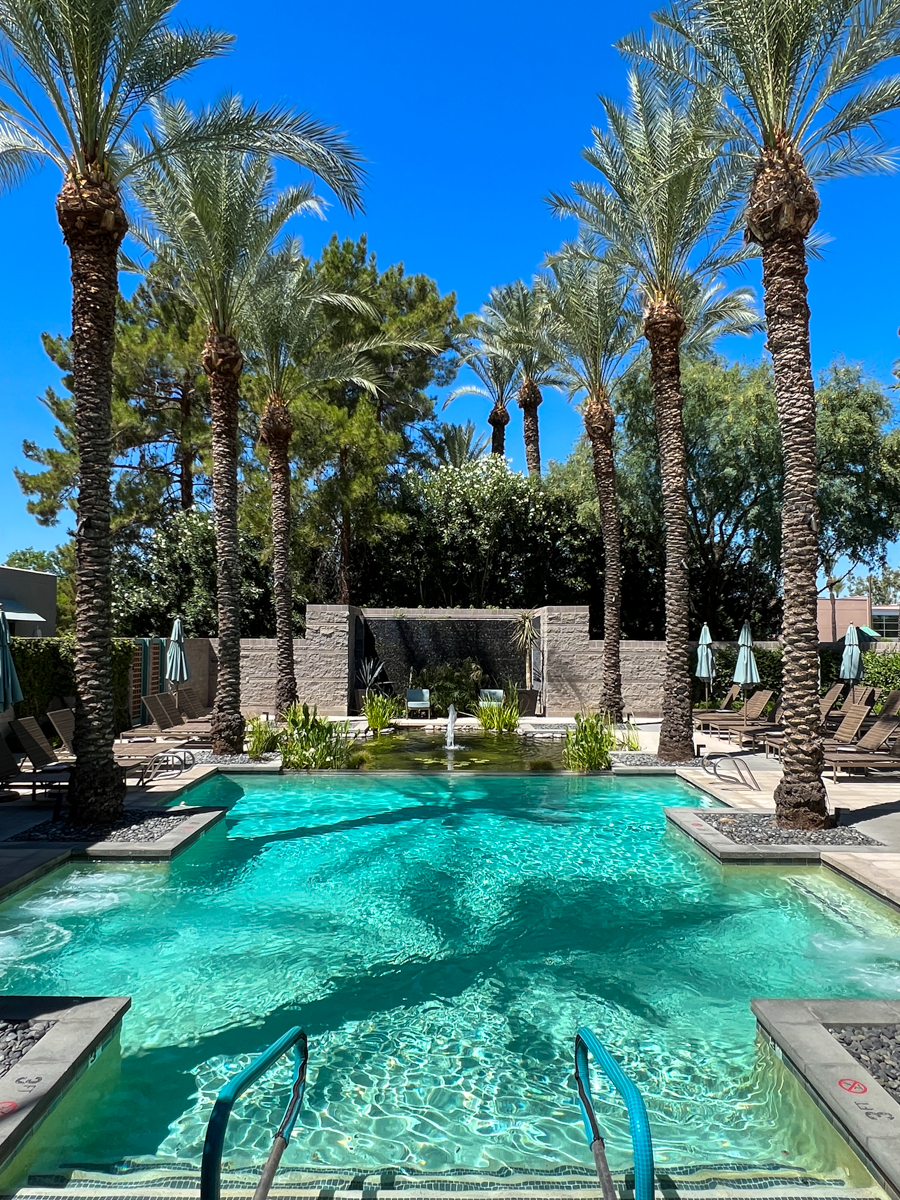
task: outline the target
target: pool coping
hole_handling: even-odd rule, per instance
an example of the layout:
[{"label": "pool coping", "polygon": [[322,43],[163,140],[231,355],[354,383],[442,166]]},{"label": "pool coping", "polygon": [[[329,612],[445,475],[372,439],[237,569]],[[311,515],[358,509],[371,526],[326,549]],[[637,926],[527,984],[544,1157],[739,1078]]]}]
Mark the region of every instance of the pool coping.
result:
[{"label": "pool coping", "polygon": [[[170,832],[152,842],[90,841],[86,840],[80,842],[71,840],[56,842],[48,840],[37,841],[8,839],[0,843],[0,851],[7,849],[14,851],[45,849],[58,855],[65,855],[61,860],[106,860],[167,861],[182,853],[210,828],[224,818],[228,810],[223,807],[197,806],[184,808],[184,820]],[[33,879],[45,872],[37,866],[30,874]],[[12,890],[25,885],[29,880],[22,876]],[[176,808],[167,810],[179,815],[180,810]],[[47,870],[53,870],[53,865],[47,865]]]},{"label": "pool coping", "polygon": [[819,864],[832,865],[822,856],[834,853],[844,855],[855,853],[876,854],[897,853],[884,844],[830,843],[819,845],[774,845],[736,842],[697,815],[700,810],[693,808],[664,808],[666,819],[721,863],[760,864]]},{"label": "pool coping", "polygon": [[0,1020],[41,1019],[56,1022],[0,1080],[0,1166],[5,1165],[22,1147],[79,1076],[93,1063],[100,1052],[117,1033],[123,1017],[131,1006],[131,997],[83,997],[8,996],[0,998]]},{"label": "pool coping", "polygon": [[755,999],[750,1002],[760,1033],[797,1078],[819,1108],[894,1200],[900,1200],[900,1105],[831,1033],[828,1025],[879,1025],[900,1023],[900,1002],[879,1000],[781,1000]]}]

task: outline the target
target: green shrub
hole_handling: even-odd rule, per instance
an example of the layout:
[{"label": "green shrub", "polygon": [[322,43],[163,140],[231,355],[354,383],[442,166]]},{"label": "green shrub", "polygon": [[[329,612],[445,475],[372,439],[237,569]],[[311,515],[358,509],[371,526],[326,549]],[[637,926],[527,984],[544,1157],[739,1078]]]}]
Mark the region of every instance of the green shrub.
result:
[{"label": "green shrub", "polygon": [[638,727],[631,721],[626,721],[623,735],[617,739],[618,749],[631,752],[639,752],[641,748]]},{"label": "green shrub", "polygon": [[410,688],[427,688],[430,693],[432,715],[446,716],[452,702],[461,713],[472,714],[476,712],[481,688],[485,686],[485,673],[478,663],[470,657],[457,664],[447,664],[427,668],[411,676]]},{"label": "green shrub", "polygon": [[363,705],[363,711],[370,729],[378,736],[390,725],[393,720],[403,715],[405,711],[403,704],[398,698],[370,691],[364,698]]},{"label": "green shrub", "polygon": [[867,685],[889,691],[900,688],[900,651],[895,651],[888,653],[879,653],[875,651],[867,651],[862,654],[863,670],[863,682]]},{"label": "green shrub", "polygon": [[611,753],[616,747],[616,737],[615,728],[604,714],[596,713],[582,713],[575,716],[575,729],[567,731],[565,745],[563,751],[563,762],[568,769],[575,771],[591,771],[608,770],[611,766]]},{"label": "green shrub", "polygon": [[263,755],[278,750],[279,734],[276,724],[260,716],[254,716],[246,723],[245,734],[247,752],[250,758],[255,761],[261,759]]},{"label": "green shrub", "polygon": [[[76,690],[74,669],[75,653],[75,636],[55,638],[32,638],[12,637],[10,641],[12,656],[24,699],[15,706],[16,716],[42,717],[47,711],[52,700],[74,694]],[[113,638],[112,643],[112,659],[114,718],[117,733],[131,727],[130,702],[131,665],[133,660],[135,644],[131,639]]]},{"label": "green shrub", "polygon": [[518,729],[520,714],[518,699],[506,696],[502,703],[492,702],[479,702],[476,708],[476,717],[482,729],[486,731],[499,732],[514,732]]},{"label": "green shrub", "polygon": [[315,707],[311,711],[307,704],[294,703],[283,713],[284,727],[279,733],[278,746],[282,755],[282,764],[285,769],[341,769],[350,765],[351,749],[353,741],[348,722],[334,722],[319,716]]}]

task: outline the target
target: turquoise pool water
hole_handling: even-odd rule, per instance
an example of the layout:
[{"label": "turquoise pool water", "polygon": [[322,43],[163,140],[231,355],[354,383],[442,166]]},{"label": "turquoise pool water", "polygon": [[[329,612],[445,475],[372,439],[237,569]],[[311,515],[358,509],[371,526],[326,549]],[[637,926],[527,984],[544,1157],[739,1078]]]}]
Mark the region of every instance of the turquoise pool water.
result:
[{"label": "turquoise pool water", "polygon": [[[667,778],[464,777],[445,776],[218,778],[190,794],[191,801],[231,805],[227,819],[171,865],[77,865],[58,872],[0,908],[0,957],[7,992],[133,995],[123,1032],[121,1069],[109,1065],[87,1101],[74,1104],[64,1132],[42,1148],[42,1167],[76,1163],[108,1166],[134,1159],[198,1161],[212,1099],[227,1077],[293,1023],[303,1024],[311,1038],[310,1088],[287,1162],[421,1167],[590,1165],[571,1081],[571,1039],[579,1023],[591,1024],[631,1072],[647,1099],[660,1167],[710,1162],[793,1163],[811,1170],[832,1170],[841,1153],[816,1112],[754,1039],[751,996],[896,996],[899,922],[888,910],[819,869],[721,869],[665,824],[664,805],[703,803],[701,795]],[[238,1166],[261,1161],[280,1113],[288,1064],[238,1107],[228,1158]],[[619,1105],[601,1097],[598,1108],[614,1167],[628,1163],[625,1122]]]}]

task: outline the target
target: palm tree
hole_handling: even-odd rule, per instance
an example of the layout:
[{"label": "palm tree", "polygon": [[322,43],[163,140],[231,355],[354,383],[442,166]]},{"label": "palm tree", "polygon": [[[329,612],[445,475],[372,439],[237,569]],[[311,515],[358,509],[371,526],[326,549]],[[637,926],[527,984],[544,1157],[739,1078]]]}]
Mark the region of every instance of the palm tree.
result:
[{"label": "palm tree", "polygon": [[495,353],[516,362],[518,382],[518,402],[523,412],[523,424],[526,458],[529,474],[540,476],[541,468],[538,409],[543,399],[541,387],[557,385],[552,362],[542,351],[546,341],[548,313],[544,282],[538,277],[530,288],[522,280],[492,289],[480,320],[482,346],[487,353]]},{"label": "palm tree", "polygon": [[423,437],[437,466],[462,467],[483,457],[488,445],[486,436],[478,436],[476,424],[470,420],[462,424],[443,423],[437,431],[423,430]]},{"label": "palm tree", "polygon": [[737,184],[734,171],[717,154],[727,132],[718,120],[718,98],[707,89],[674,86],[667,77],[633,69],[628,75],[629,101],[625,108],[601,96],[607,130],[594,129],[594,142],[582,155],[602,175],[602,183],[575,183],[575,199],[551,196],[551,204],[558,213],[577,216],[599,244],[634,279],[641,298],[644,336],[648,345],[659,449],[666,541],[666,667],[658,756],[667,761],[685,761],[694,756],[689,673],[689,535],[686,462],[681,381],[681,343],[689,329],[688,314],[703,312],[707,333],[743,332],[752,327],[747,290],[720,295],[711,287],[722,270],[747,256],[743,249],[729,249],[733,228],[721,215],[734,202]]},{"label": "palm tree", "polygon": [[554,357],[570,399],[583,394],[581,409],[586,434],[591,445],[594,476],[600,512],[604,554],[604,654],[600,707],[618,721],[624,712],[620,658],[621,616],[621,539],[614,451],[615,418],[610,397],[618,373],[639,336],[639,315],[628,307],[630,282],[613,262],[592,262],[578,253],[560,255],[551,262],[552,277],[548,291]]},{"label": "palm tree", "polygon": [[[217,689],[211,729],[214,753],[240,753],[243,748],[244,721],[240,708],[240,590],[237,511],[238,491],[238,415],[240,378],[244,363],[239,337],[258,269],[290,218],[318,205],[309,182],[276,195],[272,162],[266,155],[223,146],[179,152],[179,138],[190,144],[191,130],[198,122],[182,104],[157,104],[158,131],[152,141],[170,144],[173,149],[146,162],[134,182],[135,194],[152,222],[137,232],[209,324],[202,361],[210,386],[213,482],[217,551],[218,661]],[[342,167],[342,149],[334,149],[338,164],[333,171],[316,139],[272,139],[273,149],[312,169],[352,207],[358,193],[347,185],[345,172],[352,164],[352,155]],[[218,110],[239,120],[243,111],[240,100],[226,97]]]},{"label": "palm tree", "polygon": [[625,52],[652,61],[677,78],[704,79],[722,90],[727,116],[739,132],[732,149],[737,160],[754,168],[745,213],[747,239],[761,248],[767,341],[772,360],[785,467],[782,538],[785,739],[782,753],[783,775],[775,793],[777,821],[788,828],[822,828],[828,821],[819,734],[817,627],[816,623],[818,528],[815,395],[810,356],[806,241],[820,212],[815,180],[884,169],[895,161],[874,132],[879,116],[900,107],[900,77],[882,77],[878,68],[898,53],[898,0],[691,0],[656,15],[661,29],[649,39],[640,34],[622,41]]},{"label": "palm tree", "polygon": [[510,419],[508,406],[516,391],[517,364],[516,360],[501,352],[480,346],[473,346],[463,353],[463,361],[481,382],[481,386],[471,384],[455,389],[448,398],[445,406],[463,394],[480,395],[490,400],[492,406],[488,418],[491,429],[491,455],[505,456],[505,431]]},{"label": "palm tree", "polygon": [[117,252],[128,228],[121,191],[130,168],[121,148],[146,105],[203,60],[224,53],[232,39],[226,34],[167,27],[173,0],[42,0],[0,0],[0,34],[4,43],[0,66],[3,107],[0,119],[0,187],[16,184],[30,169],[49,159],[63,174],[55,210],[72,263],[72,375],[79,468],[76,540],[77,582],[75,675],[77,698],[75,732],[76,759],[68,789],[73,820],[85,822],[120,815],[125,793],[124,778],[113,757],[114,725],[111,652],[110,513],[112,365],[117,277]]},{"label": "palm tree", "polygon": [[373,373],[361,349],[352,345],[337,353],[323,349],[326,340],[330,345],[335,323],[328,309],[343,308],[375,317],[372,307],[359,296],[331,291],[292,241],[278,252],[267,256],[257,274],[243,324],[249,360],[266,389],[266,400],[259,427],[259,441],[267,448],[270,479],[277,673],[275,707],[279,714],[298,699],[293,642],[293,589],[290,559],[292,516],[290,445],[295,429],[294,410],[305,390],[323,382],[354,383],[365,390],[376,391]]}]

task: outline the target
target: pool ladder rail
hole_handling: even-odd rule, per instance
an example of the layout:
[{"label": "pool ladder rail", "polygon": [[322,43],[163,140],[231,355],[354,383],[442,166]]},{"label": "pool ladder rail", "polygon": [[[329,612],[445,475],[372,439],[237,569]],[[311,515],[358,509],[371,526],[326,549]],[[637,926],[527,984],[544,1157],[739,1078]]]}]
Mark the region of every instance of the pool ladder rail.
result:
[{"label": "pool ladder rail", "polygon": [[590,1055],[620,1095],[627,1109],[634,1159],[634,1200],[653,1200],[655,1175],[652,1142],[646,1109],[639,1089],[591,1030],[581,1027],[575,1037],[575,1077],[587,1139],[593,1155],[604,1200],[617,1200],[617,1195],[606,1157],[604,1140],[599,1129],[591,1097]]},{"label": "pool ladder rail", "polygon": [[308,1060],[308,1046],[306,1034],[300,1027],[293,1027],[224,1086],[218,1095],[207,1129],[201,1161],[200,1200],[219,1200],[221,1183],[221,1163],[226,1132],[233,1105],[242,1093],[272,1068],[279,1058],[293,1049],[295,1061],[294,1075],[290,1098],[255,1190],[253,1200],[266,1200],[280,1162],[297,1120],[305,1089]]}]

